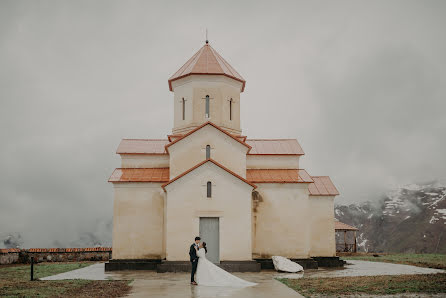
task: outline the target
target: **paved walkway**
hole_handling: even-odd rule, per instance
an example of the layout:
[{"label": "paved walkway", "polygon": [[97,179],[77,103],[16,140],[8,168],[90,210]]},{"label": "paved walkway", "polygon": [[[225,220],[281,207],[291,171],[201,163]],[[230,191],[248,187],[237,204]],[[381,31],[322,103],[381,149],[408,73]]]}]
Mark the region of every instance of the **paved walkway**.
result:
[{"label": "paved walkway", "polygon": [[185,298],[189,297],[194,298],[212,298],[216,297],[253,298],[288,298],[304,297],[273,278],[277,275],[272,271],[256,273],[234,273],[239,277],[249,281],[259,283],[255,286],[240,289],[234,288],[198,286],[193,286],[189,284],[190,274],[186,273],[164,273],[160,274],[148,271],[143,272],[129,271],[121,274],[120,278],[126,278],[134,279],[129,297],[160,297]]},{"label": "paved walkway", "polygon": [[240,289],[221,287],[191,286],[189,283],[189,273],[158,273],[151,271],[126,271],[104,272],[104,263],[99,263],[83,268],[67,272],[44,278],[42,280],[82,279],[99,280],[105,280],[109,279],[118,280],[133,280],[132,285],[132,290],[129,297],[184,297],[199,298],[204,297],[208,298],[219,297],[244,297],[248,298],[253,297],[259,298],[268,297],[278,298],[297,297],[302,297],[298,293],[274,279],[277,278],[328,277],[362,276],[385,275],[422,274],[430,274],[446,272],[443,270],[388,263],[374,262],[353,260],[349,260],[344,269],[329,269],[307,270],[303,273],[297,274],[278,273],[274,271],[263,271],[259,273],[234,273],[239,277],[252,282],[258,283],[257,286]]},{"label": "paved walkway", "polygon": [[445,270],[436,269],[419,267],[408,265],[366,261],[354,260],[347,260],[347,264],[344,269],[329,269],[309,270],[305,272],[305,277],[335,277],[358,276],[375,276],[384,275],[425,274],[446,273]]},{"label": "paved walkway", "polygon": [[75,279],[98,280],[103,280],[114,279],[113,274],[104,271],[105,267],[104,263],[98,263],[83,268],[70,271],[42,278],[39,279],[44,280],[58,280]]},{"label": "paved walkway", "polygon": [[103,263],[98,263],[87,267],[47,277],[41,279],[46,280],[82,279],[97,280],[133,280],[132,285],[132,290],[129,297],[182,297],[205,298],[222,297],[244,297],[248,298],[252,297],[265,298],[275,297],[292,298],[303,296],[274,279],[276,277],[281,277],[288,274],[279,274],[274,271],[263,271],[259,273],[234,273],[239,277],[252,282],[259,283],[255,286],[241,289],[233,288],[219,287],[193,286],[189,284],[190,273],[158,273],[151,271],[127,271],[105,272]]}]

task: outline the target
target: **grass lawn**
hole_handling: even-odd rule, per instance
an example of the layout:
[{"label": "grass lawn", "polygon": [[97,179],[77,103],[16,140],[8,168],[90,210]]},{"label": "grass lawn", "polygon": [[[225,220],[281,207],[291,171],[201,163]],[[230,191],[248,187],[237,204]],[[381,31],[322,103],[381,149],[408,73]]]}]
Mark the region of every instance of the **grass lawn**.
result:
[{"label": "grass lawn", "polygon": [[441,269],[446,269],[446,254],[387,254],[381,255],[377,254],[380,256],[376,257],[372,255],[343,256],[341,258],[345,260],[358,260],[371,261],[384,262],[413,265],[421,267],[425,267]]},{"label": "grass lawn", "polygon": [[[100,281],[78,280],[46,281],[35,280],[30,282],[30,265],[23,265],[8,265],[0,266],[0,297],[34,297],[36,296],[43,297],[120,297],[127,293],[130,289],[127,281]],[[88,262],[80,263],[42,263],[34,265],[34,278],[41,278],[52,275],[85,267],[93,263]]]},{"label": "grass lawn", "polygon": [[374,295],[384,295],[410,293],[426,293],[430,294],[439,293],[446,293],[446,274],[439,274],[415,275],[385,276],[342,277],[332,278],[313,278],[291,279],[280,279],[278,280],[307,297],[318,296],[355,295],[365,294]]}]

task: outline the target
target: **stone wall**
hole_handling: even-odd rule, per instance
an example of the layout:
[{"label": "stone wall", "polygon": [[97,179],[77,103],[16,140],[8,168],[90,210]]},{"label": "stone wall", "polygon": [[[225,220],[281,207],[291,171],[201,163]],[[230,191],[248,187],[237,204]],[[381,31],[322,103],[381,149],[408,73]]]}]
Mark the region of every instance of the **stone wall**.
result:
[{"label": "stone wall", "polygon": [[0,264],[27,263],[31,263],[31,257],[34,257],[34,262],[59,262],[82,261],[108,261],[111,257],[112,248],[108,247],[96,247],[92,248],[42,248],[20,249],[0,249]]},{"label": "stone wall", "polygon": [[19,257],[20,249],[16,249],[12,248],[14,249],[0,249],[0,264],[9,264],[18,263],[19,261]]}]

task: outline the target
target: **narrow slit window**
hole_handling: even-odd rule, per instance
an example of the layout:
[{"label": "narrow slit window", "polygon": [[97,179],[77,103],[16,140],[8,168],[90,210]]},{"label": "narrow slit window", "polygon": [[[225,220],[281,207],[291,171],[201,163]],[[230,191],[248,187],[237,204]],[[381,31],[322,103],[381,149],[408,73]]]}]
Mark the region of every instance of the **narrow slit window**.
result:
[{"label": "narrow slit window", "polygon": [[185,100],[186,99],[182,98],[182,120],[185,120]]},{"label": "narrow slit window", "polygon": [[231,97],[229,104],[230,104],[229,107],[229,118],[232,122],[232,107],[233,101]]},{"label": "narrow slit window", "polygon": [[207,198],[211,198],[212,196],[212,184],[209,180],[207,183]]},{"label": "narrow slit window", "polygon": [[209,95],[206,95],[205,104],[205,117],[208,118],[209,118],[210,110],[210,100]]},{"label": "narrow slit window", "polygon": [[211,155],[211,149],[210,145],[206,145],[206,159],[209,159]]}]

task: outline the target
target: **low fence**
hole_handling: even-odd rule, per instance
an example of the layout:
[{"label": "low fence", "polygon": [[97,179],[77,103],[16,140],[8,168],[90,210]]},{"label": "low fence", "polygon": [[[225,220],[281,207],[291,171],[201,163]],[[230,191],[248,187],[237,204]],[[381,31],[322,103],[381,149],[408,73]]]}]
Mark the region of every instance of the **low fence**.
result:
[{"label": "low fence", "polygon": [[356,244],[350,244],[340,243],[336,243],[336,252],[352,252],[356,253],[357,252],[357,248]]},{"label": "low fence", "polygon": [[12,248],[14,249],[0,249],[0,264],[26,263],[30,263],[32,257],[34,257],[35,262],[59,262],[82,261],[108,261],[111,257],[112,250],[111,247],[96,247],[92,248],[42,248],[20,249]]}]

